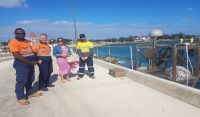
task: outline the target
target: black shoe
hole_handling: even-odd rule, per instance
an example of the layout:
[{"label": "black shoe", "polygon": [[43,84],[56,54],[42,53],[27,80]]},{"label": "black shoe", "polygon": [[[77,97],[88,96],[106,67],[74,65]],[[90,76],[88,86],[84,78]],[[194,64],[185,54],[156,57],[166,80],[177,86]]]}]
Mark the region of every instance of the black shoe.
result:
[{"label": "black shoe", "polygon": [[95,79],[97,79],[93,76],[92,76],[89,78]]},{"label": "black shoe", "polygon": [[77,80],[83,79],[81,77],[77,77]]},{"label": "black shoe", "polygon": [[54,87],[56,86],[52,84],[48,84],[47,87]]},{"label": "black shoe", "polygon": [[48,88],[45,88],[41,89],[41,91],[49,91],[49,89]]}]

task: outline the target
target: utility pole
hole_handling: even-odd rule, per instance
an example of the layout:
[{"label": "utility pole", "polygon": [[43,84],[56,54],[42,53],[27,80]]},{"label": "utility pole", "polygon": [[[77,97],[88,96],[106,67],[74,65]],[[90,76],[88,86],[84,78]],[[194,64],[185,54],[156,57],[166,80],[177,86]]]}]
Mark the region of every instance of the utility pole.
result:
[{"label": "utility pole", "polygon": [[74,30],[74,35],[73,42],[76,42],[77,40],[77,30],[76,23],[76,19],[75,14],[76,16],[76,11],[75,6],[76,8],[75,1],[76,0],[72,0],[72,8],[73,16]]}]

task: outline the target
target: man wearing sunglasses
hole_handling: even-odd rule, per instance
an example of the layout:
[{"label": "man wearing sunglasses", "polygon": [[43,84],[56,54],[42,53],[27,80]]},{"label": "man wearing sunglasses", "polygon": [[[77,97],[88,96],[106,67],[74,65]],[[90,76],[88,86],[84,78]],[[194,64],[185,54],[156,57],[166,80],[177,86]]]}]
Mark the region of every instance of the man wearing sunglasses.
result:
[{"label": "man wearing sunglasses", "polygon": [[42,96],[42,93],[36,93],[32,85],[32,84],[34,81],[35,76],[34,65],[38,64],[37,63],[32,49],[30,44],[25,38],[26,34],[24,30],[21,28],[17,28],[15,31],[15,38],[11,40],[10,41],[8,45],[8,46],[14,57],[14,61],[13,66],[16,71],[16,82],[15,91],[17,99],[17,102],[22,105],[27,105],[31,103],[28,100],[28,98]]}]

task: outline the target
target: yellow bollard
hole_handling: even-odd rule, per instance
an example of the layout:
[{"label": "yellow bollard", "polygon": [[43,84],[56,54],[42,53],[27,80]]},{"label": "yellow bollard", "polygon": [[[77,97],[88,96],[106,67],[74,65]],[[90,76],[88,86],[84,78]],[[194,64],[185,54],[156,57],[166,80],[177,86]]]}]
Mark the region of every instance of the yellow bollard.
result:
[{"label": "yellow bollard", "polygon": [[194,37],[190,38],[190,43],[193,43],[194,39],[192,38]]},{"label": "yellow bollard", "polygon": [[180,43],[182,44],[184,39],[182,38],[180,38]]}]

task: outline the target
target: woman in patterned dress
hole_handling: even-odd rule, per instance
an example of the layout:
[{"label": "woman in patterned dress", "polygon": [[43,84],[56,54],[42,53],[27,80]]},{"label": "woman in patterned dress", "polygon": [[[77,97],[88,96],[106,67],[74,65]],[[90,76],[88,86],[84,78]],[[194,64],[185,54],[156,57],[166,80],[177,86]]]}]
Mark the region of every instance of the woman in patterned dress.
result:
[{"label": "woman in patterned dress", "polygon": [[68,62],[68,58],[67,60],[68,54],[68,47],[66,46],[65,45],[64,39],[62,38],[58,38],[57,40],[58,44],[53,48],[53,54],[57,59],[57,63],[59,67],[59,74],[61,78],[61,80],[64,84],[65,80],[66,80],[70,82],[70,80],[68,76],[70,72],[70,64]]}]

